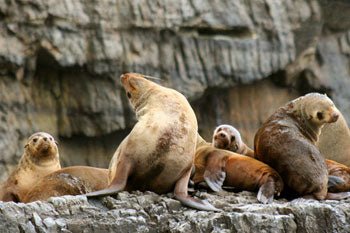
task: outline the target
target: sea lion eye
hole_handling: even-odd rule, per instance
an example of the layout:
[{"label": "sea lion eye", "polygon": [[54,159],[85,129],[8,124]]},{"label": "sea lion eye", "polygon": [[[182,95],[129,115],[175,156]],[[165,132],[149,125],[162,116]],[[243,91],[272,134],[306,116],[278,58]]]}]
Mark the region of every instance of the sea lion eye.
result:
[{"label": "sea lion eye", "polygon": [[235,140],[235,136],[231,136],[231,141],[234,141]]},{"label": "sea lion eye", "polygon": [[35,138],[33,140],[34,143],[38,141],[37,140],[39,139]]},{"label": "sea lion eye", "polygon": [[50,137],[50,141],[54,140],[52,139],[54,138]]},{"label": "sea lion eye", "polygon": [[221,131],[222,129],[223,128],[218,128],[217,132]]},{"label": "sea lion eye", "polygon": [[127,97],[130,98],[131,98],[131,96],[130,92],[127,92]]},{"label": "sea lion eye", "polygon": [[317,118],[320,120],[324,119],[323,118],[323,113],[321,112],[317,112]]}]

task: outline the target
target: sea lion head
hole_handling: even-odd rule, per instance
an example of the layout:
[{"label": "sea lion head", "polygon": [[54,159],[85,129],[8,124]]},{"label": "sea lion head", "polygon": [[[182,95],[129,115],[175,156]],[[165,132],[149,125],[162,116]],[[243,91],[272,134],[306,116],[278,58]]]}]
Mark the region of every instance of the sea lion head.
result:
[{"label": "sea lion head", "polygon": [[143,75],[136,73],[125,73],[127,74],[122,74],[120,78],[121,82],[122,85],[126,92],[126,94],[131,104],[135,109],[136,110],[138,106],[139,105],[140,105],[145,98],[145,94],[149,93],[157,84],[154,83],[146,79]]},{"label": "sea lion head", "polygon": [[58,154],[57,142],[54,139],[50,134],[43,132],[37,132],[30,136],[25,146],[25,153],[29,155],[30,155],[31,159],[35,160],[39,160],[47,158],[49,159],[53,156],[57,156]]},{"label": "sea lion head", "polygon": [[212,141],[214,147],[222,149],[226,149],[234,152],[238,152],[242,146],[243,143],[239,131],[232,126],[223,124],[224,125],[219,125],[214,131]]},{"label": "sea lion head", "polygon": [[337,121],[340,115],[339,111],[335,106],[332,100],[325,95],[317,93],[311,93],[302,97],[303,105],[302,110],[302,114],[310,123],[314,125],[321,126],[325,124],[326,123],[332,123]]}]

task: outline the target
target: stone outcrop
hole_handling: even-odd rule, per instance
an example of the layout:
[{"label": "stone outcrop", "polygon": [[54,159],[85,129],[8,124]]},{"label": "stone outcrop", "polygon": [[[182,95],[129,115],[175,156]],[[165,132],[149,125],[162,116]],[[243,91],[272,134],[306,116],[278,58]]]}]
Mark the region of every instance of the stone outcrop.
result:
[{"label": "stone outcrop", "polygon": [[[349,95],[349,51],[350,45],[349,18],[350,6],[345,0],[230,1],[201,1],[185,0],[178,2],[144,0],[140,1],[69,1],[43,1],[12,0],[1,3],[0,10],[0,148],[2,154],[0,159],[1,181],[17,162],[22,153],[24,140],[35,131],[48,131],[59,140],[63,165],[84,164],[106,167],[116,147],[135,122],[135,117],[119,84],[120,73],[131,71],[162,77],[161,84],[177,89],[186,95],[194,106],[199,119],[199,129],[208,140],[215,124],[226,123],[233,124],[243,132],[243,136],[251,147],[256,128],[274,109],[286,101],[306,92],[315,90],[329,93],[343,112],[346,119],[350,120]],[[206,105],[205,101],[210,103],[211,109]]]},{"label": "stone outcrop", "polygon": [[159,195],[149,192],[144,193],[136,192],[130,193],[122,192],[114,197],[107,197],[100,199],[88,200],[83,196],[68,196],[52,198],[47,202],[35,202],[27,204],[0,203],[0,226],[1,232],[87,232],[241,232],[299,232],[303,233],[324,232],[349,232],[350,214],[350,200],[342,201],[319,201],[299,199],[289,202],[283,199],[276,201],[272,204],[266,205],[257,203],[255,194],[250,192],[232,193],[224,193],[220,195],[197,192],[197,196],[207,199],[222,210],[221,212],[213,212],[199,211],[184,207],[177,201],[173,199],[168,195]]}]

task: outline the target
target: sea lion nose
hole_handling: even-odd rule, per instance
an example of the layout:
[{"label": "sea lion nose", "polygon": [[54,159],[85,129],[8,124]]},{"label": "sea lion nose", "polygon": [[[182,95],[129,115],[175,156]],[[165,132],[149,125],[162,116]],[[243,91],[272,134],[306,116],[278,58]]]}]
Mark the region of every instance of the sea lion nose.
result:
[{"label": "sea lion nose", "polygon": [[332,121],[335,122],[338,120],[339,116],[339,114],[335,112],[333,112],[332,115]]},{"label": "sea lion nose", "polygon": [[218,135],[222,138],[225,138],[227,136],[223,133],[221,133]]}]

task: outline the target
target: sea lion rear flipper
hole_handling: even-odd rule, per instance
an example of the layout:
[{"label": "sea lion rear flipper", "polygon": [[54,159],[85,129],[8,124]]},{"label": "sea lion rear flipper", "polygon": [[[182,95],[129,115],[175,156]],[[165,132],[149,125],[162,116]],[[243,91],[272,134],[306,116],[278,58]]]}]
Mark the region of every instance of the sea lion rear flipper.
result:
[{"label": "sea lion rear flipper", "polygon": [[326,198],[326,199],[331,200],[340,200],[345,199],[350,197],[350,192],[346,192],[332,193],[328,192]]},{"label": "sea lion rear flipper", "polygon": [[226,157],[221,155],[214,152],[208,156],[206,165],[206,169],[203,176],[205,181],[208,185],[213,191],[218,192],[222,191],[222,186],[224,181],[226,177],[225,167],[226,165]]},{"label": "sea lion rear flipper", "polygon": [[329,175],[328,178],[328,189],[336,186],[345,184],[345,181],[341,178],[337,176],[335,176]]},{"label": "sea lion rear flipper", "polygon": [[267,204],[272,203],[272,202],[274,198],[275,188],[275,184],[273,181],[269,181],[265,183],[259,188],[259,190],[257,196],[258,201],[264,204]]},{"label": "sea lion rear flipper", "polygon": [[210,211],[220,211],[220,210],[216,208],[207,201],[194,198],[188,196],[188,181],[190,177],[191,173],[191,169],[188,169],[185,173],[176,183],[174,191],[175,198],[180,201],[183,205],[196,209]]},{"label": "sea lion rear flipper", "polygon": [[119,166],[116,168],[116,172],[114,178],[111,183],[110,183],[108,188],[101,190],[89,193],[86,194],[87,197],[104,196],[111,195],[118,193],[120,191],[124,190],[125,186],[126,188],[127,180],[128,178],[132,168],[132,166],[131,162],[124,160],[123,160],[119,162]]}]

